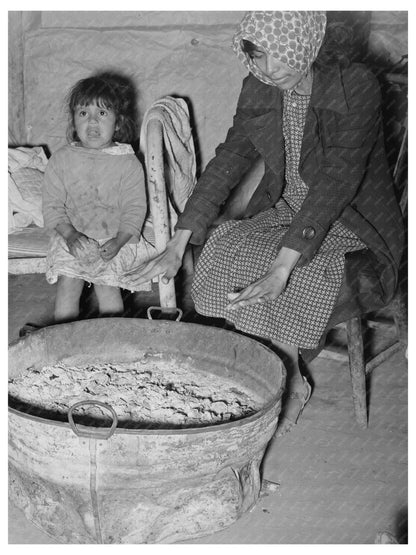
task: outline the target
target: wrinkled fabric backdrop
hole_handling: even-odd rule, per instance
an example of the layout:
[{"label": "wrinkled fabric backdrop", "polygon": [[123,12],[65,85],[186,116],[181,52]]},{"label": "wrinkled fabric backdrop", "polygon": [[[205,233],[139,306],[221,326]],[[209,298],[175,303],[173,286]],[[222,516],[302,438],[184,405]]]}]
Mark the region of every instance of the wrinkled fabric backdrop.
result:
[{"label": "wrinkled fabric backdrop", "polygon": [[[238,11],[210,12],[175,12],[159,11],[137,12],[9,12],[9,130],[12,144],[46,145],[51,153],[65,143],[66,120],[64,101],[67,91],[76,81],[102,69],[118,69],[132,77],[137,87],[139,112],[141,116],[154,101],[165,95],[180,96],[187,100],[191,113],[199,170],[203,168],[213,155],[215,147],[225,138],[226,131],[231,124],[242,80],[246,71],[233,52],[231,45],[232,37],[245,12]],[[375,63],[386,68],[392,67],[407,51],[407,12],[328,12],[328,21],[339,16],[354,24],[357,41],[357,58],[368,52]]]}]

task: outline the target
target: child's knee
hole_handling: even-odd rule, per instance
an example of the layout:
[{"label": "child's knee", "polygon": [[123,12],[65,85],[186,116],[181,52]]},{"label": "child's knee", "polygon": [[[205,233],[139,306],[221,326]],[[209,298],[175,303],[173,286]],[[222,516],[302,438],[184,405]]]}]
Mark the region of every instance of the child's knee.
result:
[{"label": "child's knee", "polygon": [[98,298],[115,298],[113,299],[120,298],[121,300],[121,292],[120,288],[112,286],[100,285],[95,284],[94,287],[96,294]]},{"label": "child's knee", "polygon": [[57,291],[57,295],[61,297],[80,297],[84,286],[84,281],[80,279],[68,277],[69,276],[59,276],[58,278]]},{"label": "child's knee", "polygon": [[107,286],[101,285],[95,285],[95,291],[99,306],[100,313],[115,313],[113,314],[122,313],[124,306],[122,298],[121,291],[118,287]]},{"label": "child's knee", "polygon": [[63,322],[75,320],[79,314],[79,303],[84,284],[83,280],[76,279],[65,276],[59,276],[58,280],[58,284],[55,302],[54,317],[56,322]]}]

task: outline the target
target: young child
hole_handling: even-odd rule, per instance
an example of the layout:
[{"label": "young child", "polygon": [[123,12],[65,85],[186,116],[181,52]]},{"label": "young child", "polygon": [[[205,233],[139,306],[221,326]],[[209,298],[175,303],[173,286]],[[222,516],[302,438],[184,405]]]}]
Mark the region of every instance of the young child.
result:
[{"label": "young child", "polygon": [[55,231],[49,245],[46,278],[49,283],[58,282],[54,314],[56,322],[72,321],[79,316],[79,301],[85,282],[94,283],[100,315],[119,315],[124,310],[120,287],[129,288],[123,282],[123,273],[143,261],[143,241],[139,245],[139,237],[147,212],[147,207],[144,174],[142,167],[129,143],[135,138],[136,127],[135,116],[135,90],[127,78],[107,72],[78,81],[71,90],[67,99],[69,111],[68,144],[55,152],[49,160],[45,173],[43,195],[44,226]]}]

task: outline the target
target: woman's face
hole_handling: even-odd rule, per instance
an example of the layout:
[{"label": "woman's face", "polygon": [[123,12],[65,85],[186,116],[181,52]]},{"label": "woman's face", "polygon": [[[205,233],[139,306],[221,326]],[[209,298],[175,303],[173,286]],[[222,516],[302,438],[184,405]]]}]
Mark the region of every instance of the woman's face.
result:
[{"label": "woman's face", "polygon": [[256,45],[253,50],[247,54],[260,71],[271,80],[272,80],[277,87],[282,90],[286,90],[293,89],[302,80],[304,76],[303,74],[292,69]]},{"label": "woman's face", "polygon": [[114,111],[104,107],[93,103],[85,106],[77,106],[74,113],[74,124],[76,132],[82,145],[87,148],[99,149],[103,149],[113,145],[113,140],[116,124],[116,117]]}]

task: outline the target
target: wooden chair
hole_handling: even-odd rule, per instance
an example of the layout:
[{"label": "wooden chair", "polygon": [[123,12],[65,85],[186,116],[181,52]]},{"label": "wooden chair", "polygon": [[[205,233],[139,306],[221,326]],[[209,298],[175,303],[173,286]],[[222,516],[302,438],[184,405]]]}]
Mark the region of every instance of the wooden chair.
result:
[{"label": "wooden chair", "polygon": [[[377,312],[352,318],[345,322],[338,324],[337,328],[345,331],[347,347],[346,353],[338,349],[333,350],[327,346],[318,356],[338,361],[348,361],[351,378],[353,403],[356,420],[360,427],[366,428],[368,424],[367,389],[366,384],[367,378],[374,369],[400,350],[405,351],[407,344],[407,315],[406,304],[401,293],[398,293],[388,306],[392,314],[392,320],[377,316]],[[383,329],[393,334],[393,341],[377,353],[373,358],[366,360],[365,353],[365,328]]]}]

